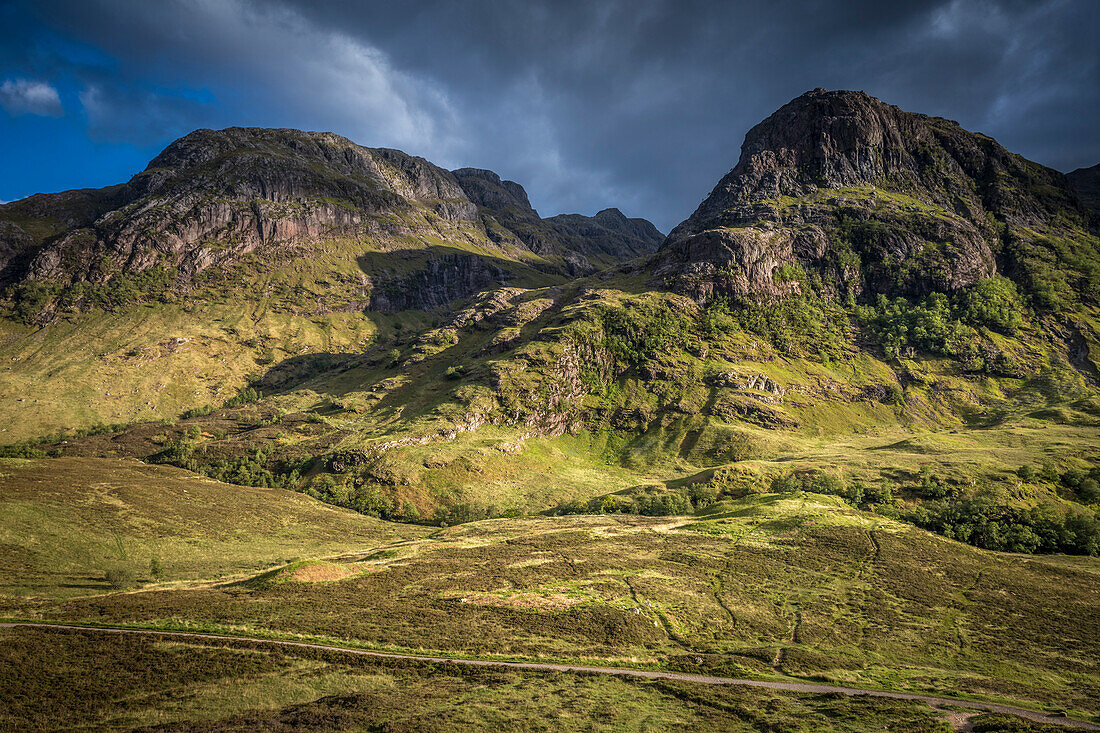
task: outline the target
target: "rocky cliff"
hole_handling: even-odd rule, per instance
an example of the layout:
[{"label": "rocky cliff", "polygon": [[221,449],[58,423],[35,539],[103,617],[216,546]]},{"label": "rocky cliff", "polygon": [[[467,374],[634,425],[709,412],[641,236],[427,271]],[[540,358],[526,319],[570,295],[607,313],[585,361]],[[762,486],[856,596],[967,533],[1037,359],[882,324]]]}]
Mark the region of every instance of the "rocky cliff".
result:
[{"label": "rocky cliff", "polygon": [[718,184],[692,216],[674,229],[662,246],[655,265],[656,280],[702,301],[718,295],[779,297],[812,287],[834,294],[861,297],[877,294],[921,296],[934,291],[954,292],[1000,272],[1023,274],[1027,249],[1039,233],[1086,229],[1087,216],[1063,175],[1010,153],[989,137],[964,130],[954,121],[906,112],[861,92],[817,90],[800,95],[747,133],[737,165]]},{"label": "rocky cliff", "polygon": [[515,182],[502,180],[492,171],[467,168],[453,171],[468,197],[482,208],[483,216],[493,221],[486,223],[486,232],[497,241],[504,241],[513,236],[524,246],[541,255],[562,258],[570,274],[586,274],[621,261],[654,253],[664,237],[653,224],[644,219],[629,219],[617,209],[606,209],[591,217],[575,214],[566,214],[542,219],[530,205],[525,189]]},{"label": "rocky cliff", "polygon": [[199,130],[171,144],[126,184],[105,189],[36,196],[0,207],[0,279],[6,284],[39,283],[56,290],[80,283],[99,284],[161,268],[177,283],[187,283],[206,269],[227,270],[253,255],[268,262],[310,255],[309,245],[337,240],[370,252],[432,250],[419,261],[420,270],[395,278],[392,267],[360,259],[369,290],[407,280],[418,285],[398,298],[366,296],[366,301],[384,307],[433,308],[517,277],[509,263],[546,274],[569,274],[596,264],[610,264],[655,249],[660,235],[637,222],[626,229],[609,229],[594,220],[587,233],[542,220],[530,206],[523,188],[488,171],[467,169],[453,173],[398,150],[365,148],[337,135],[281,129],[231,128],[223,131]]}]

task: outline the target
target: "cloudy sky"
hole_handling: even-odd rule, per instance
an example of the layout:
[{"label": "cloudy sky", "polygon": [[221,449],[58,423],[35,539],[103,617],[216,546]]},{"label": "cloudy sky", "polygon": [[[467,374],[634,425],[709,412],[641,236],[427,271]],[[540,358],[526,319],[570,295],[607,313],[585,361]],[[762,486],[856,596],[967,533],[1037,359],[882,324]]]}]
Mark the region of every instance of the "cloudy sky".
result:
[{"label": "cloudy sky", "polygon": [[813,87],[860,89],[906,109],[950,117],[1041,163],[1066,171],[1100,162],[1100,3],[1096,0],[758,0],[737,1],[645,0],[566,2],[483,0],[426,2],[290,0],[0,0],[0,201],[40,192],[107,185],[125,180],[174,138],[200,127],[268,126],[335,131],[367,146],[397,147],[447,167],[474,166],[492,169],[523,184],[542,215],[619,207],[630,216],[646,216],[666,231],[686,216],[736,160],[745,131],[790,99]]}]

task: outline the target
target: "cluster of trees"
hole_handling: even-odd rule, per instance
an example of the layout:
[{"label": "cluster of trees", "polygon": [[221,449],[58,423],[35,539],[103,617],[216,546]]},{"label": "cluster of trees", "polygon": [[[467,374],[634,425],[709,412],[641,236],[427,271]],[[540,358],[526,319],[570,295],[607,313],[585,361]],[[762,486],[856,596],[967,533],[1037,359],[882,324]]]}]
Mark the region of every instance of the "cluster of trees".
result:
[{"label": "cluster of trees", "polygon": [[1060,486],[1072,493],[1072,497],[1081,503],[1090,504],[1100,502],[1100,466],[1093,467],[1088,470],[1073,468],[1062,471],[1052,462],[1045,462],[1037,466],[1024,465],[1018,469],[1017,474],[1024,482],[1044,482]]},{"label": "cluster of trees", "polygon": [[805,472],[789,474],[777,477],[771,482],[771,491],[778,493],[790,493],[800,491],[838,496],[854,507],[867,509],[894,504],[893,485],[889,482],[881,482],[877,484],[869,484],[859,481],[845,482],[833,475],[821,472]]},{"label": "cluster of trees", "polygon": [[280,462],[273,471],[270,467],[272,447],[255,449],[249,454],[202,463],[191,469],[215,479],[226,483],[269,488],[286,488],[295,489],[300,481],[301,468],[297,466],[288,466]]},{"label": "cluster of trees", "polygon": [[946,500],[927,501],[907,511],[903,518],[921,527],[960,541],[990,550],[1027,553],[1063,553],[1097,556],[1100,552],[1100,521],[1095,514],[1084,509],[1065,511],[1047,503],[1027,509],[999,503],[983,496],[956,501]]},{"label": "cluster of trees", "polygon": [[662,299],[631,300],[620,307],[602,306],[596,311],[603,331],[603,345],[624,365],[637,367],[652,361],[661,354],[684,348],[687,344],[686,337],[694,331],[694,319],[683,313],[673,309]]},{"label": "cluster of trees", "polygon": [[984,361],[984,356],[977,350],[975,327],[983,327],[1011,335],[1021,327],[1025,319],[1025,307],[1012,281],[1002,277],[994,277],[983,280],[952,298],[938,291],[914,302],[903,297],[891,298],[880,294],[875,304],[857,308],[857,314],[883,347],[888,358],[895,359],[911,350],[959,358],[965,361]]},{"label": "cluster of trees", "polygon": [[773,301],[717,298],[708,305],[701,319],[702,332],[711,338],[732,327],[760,336],[785,354],[823,359],[839,359],[848,352],[850,345],[850,322],[846,311],[837,302],[819,296],[820,286],[809,285],[798,295]]},{"label": "cluster of trees", "polygon": [[680,489],[669,489],[663,486],[648,486],[630,493],[610,494],[586,500],[575,500],[561,504],[553,512],[559,515],[598,514],[636,514],[646,516],[667,516],[688,515],[714,504],[719,498],[719,491],[710,483],[694,483]]},{"label": "cluster of trees", "polygon": [[377,485],[350,474],[338,477],[328,473],[321,473],[313,478],[301,489],[303,493],[330,504],[347,508],[362,514],[387,520],[409,522],[422,522],[421,513],[414,504],[406,500],[400,501],[384,491]]},{"label": "cluster of trees", "polygon": [[226,483],[256,487],[298,489],[304,464],[283,460],[272,460],[273,446],[258,447],[242,455],[227,457],[214,457],[203,447],[194,445],[195,433],[185,432],[163,450],[149,458],[150,462],[173,465],[196,472]]}]

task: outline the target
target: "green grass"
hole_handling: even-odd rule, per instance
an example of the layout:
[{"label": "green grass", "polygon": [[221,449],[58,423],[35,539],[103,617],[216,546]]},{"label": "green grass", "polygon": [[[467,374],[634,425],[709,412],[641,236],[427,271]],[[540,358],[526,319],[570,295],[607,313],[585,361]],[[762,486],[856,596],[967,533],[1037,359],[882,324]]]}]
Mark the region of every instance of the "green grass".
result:
[{"label": "green grass", "polygon": [[[182,642],[78,632],[17,629],[0,633],[0,728],[47,730],[152,726],[161,731],[249,730],[291,727],[295,730],[369,729],[406,730],[460,730],[495,728],[514,730],[666,730],[676,728],[698,730],[871,731],[900,726],[909,731],[946,732],[939,713],[920,703],[812,694],[793,694],[669,681],[646,681],[599,676],[493,670],[393,661],[359,660],[336,654],[271,648],[243,643]],[[48,710],[39,703],[49,697]]]},{"label": "green grass", "polygon": [[56,620],[313,636],[378,648],[509,657],[545,657],[620,664],[642,664],[731,676],[794,677],[849,685],[978,697],[1096,716],[1100,689],[1097,607],[1100,561],[1005,555],[978,550],[885,518],[851,509],[834,497],[795,495],[763,495],[723,504],[700,518],[575,517],[493,520],[452,527],[381,553],[377,541],[335,559],[341,572],[300,573],[301,566],[257,580],[75,598],[58,602],[11,601],[10,613]]},{"label": "green grass", "polygon": [[8,604],[21,597],[56,598],[94,594],[112,590],[105,577],[108,570],[123,571],[130,585],[150,584],[151,559],[156,558],[164,569],[158,587],[172,587],[180,583],[224,579],[297,560],[337,554],[422,536],[426,530],[415,526],[388,523],[333,507],[291,491],[230,486],[169,466],[149,466],[133,460],[65,458],[49,460],[0,459],[0,603]]}]

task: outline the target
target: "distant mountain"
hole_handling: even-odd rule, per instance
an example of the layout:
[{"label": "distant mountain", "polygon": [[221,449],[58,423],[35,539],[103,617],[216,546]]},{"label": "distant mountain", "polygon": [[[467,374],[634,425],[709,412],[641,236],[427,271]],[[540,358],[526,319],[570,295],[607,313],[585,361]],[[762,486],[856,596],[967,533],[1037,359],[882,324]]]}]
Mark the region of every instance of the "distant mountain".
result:
[{"label": "distant mountain", "polygon": [[[617,209],[606,209],[591,217],[574,214],[563,215],[542,219],[529,203],[525,190],[515,182],[501,180],[497,174],[486,170],[467,168],[452,171],[469,198],[481,207],[482,213],[519,240],[527,249],[544,256],[559,256],[565,260],[572,274],[589,274],[599,266],[606,266],[654,252],[664,237],[651,223],[643,219],[628,219]],[[486,231],[497,241],[503,241],[507,235],[487,222]]]},{"label": "distant mountain", "polygon": [[0,284],[36,283],[57,293],[81,283],[101,287],[120,277],[141,280],[142,295],[155,296],[160,288],[189,288],[199,273],[226,270],[250,260],[253,267],[292,267],[296,257],[316,257],[318,245],[330,242],[358,264],[363,276],[325,293],[326,298],[383,310],[441,307],[495,284],[548,282],[653,251],[661,238],[652,225],[583,217],[565,227],[541,218],[532,210],[522,187],[486,171],[462,170],[453,173],[398,150],[365,148],[334,134],[281,129],[233,128],[221,131],[199,130],[171,144],[128,183],[104,189],[45,194],[0,206]]},{"label": "distant mountain", "polygon": [[1068,181],[1082,202],[1094,211],[1100,212],[1100,164],[1087,168],[1079,168],[1066,175]]}]

